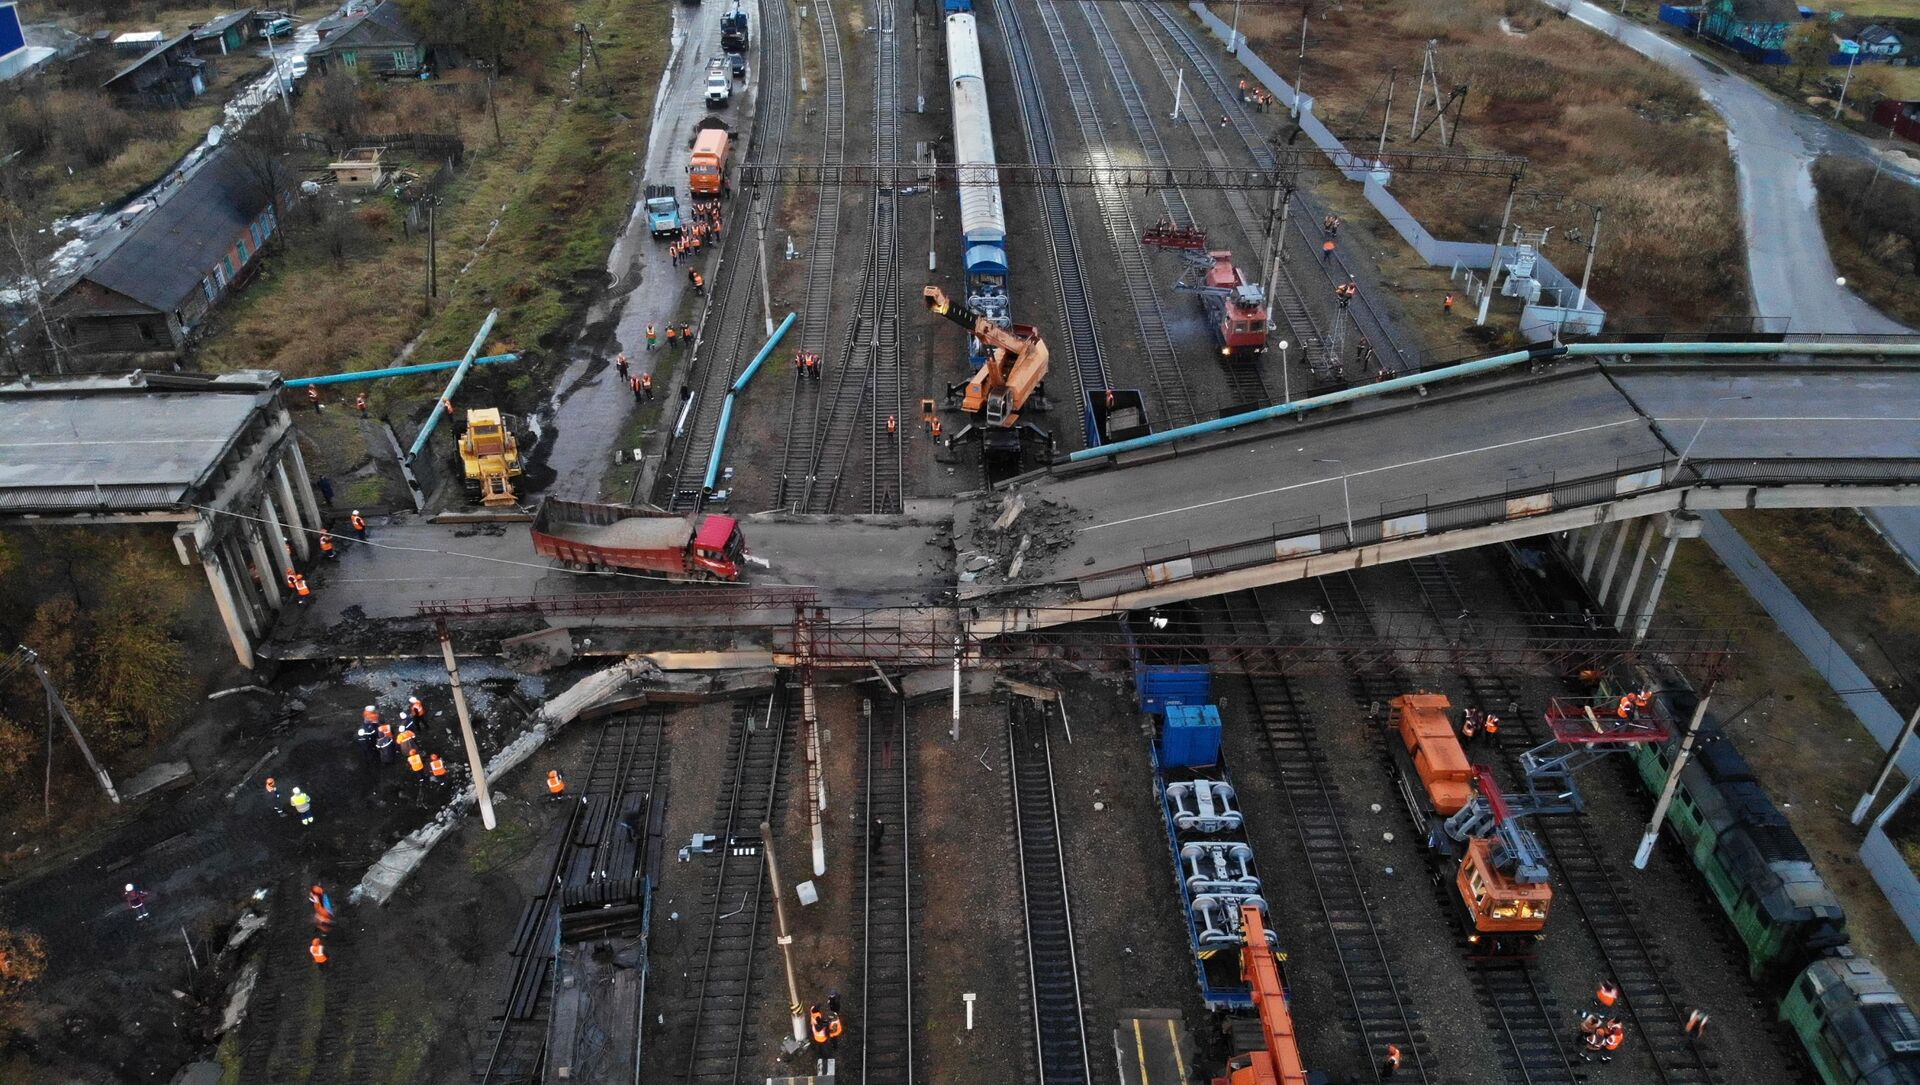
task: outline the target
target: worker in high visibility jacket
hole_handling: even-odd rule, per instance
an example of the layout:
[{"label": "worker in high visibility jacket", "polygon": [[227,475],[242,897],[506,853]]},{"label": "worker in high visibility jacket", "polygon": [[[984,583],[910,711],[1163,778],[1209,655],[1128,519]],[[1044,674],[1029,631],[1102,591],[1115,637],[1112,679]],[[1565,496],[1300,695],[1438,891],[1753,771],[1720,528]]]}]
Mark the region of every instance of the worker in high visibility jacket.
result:
[{"label": "worker in high visibility jacket", "polygon": [[312,959],[317,965],[324,965],[328,960],[323,940],[316,936],[310,943],[309,952]]},{"label": "worker in high visibility jacket", "polygon": [[677,330],[673,324],[668,323],[665,328],[665,336],[666,346],[670,349],[676,346],[678,335]]},{"label": "worker in high visibility jacket", "polygon": [[650,371],[640,374],[640,387],[643,398],[650,401],[653,397],[653,375]]},{"label": "worker in high visibility jacket", "polygon": [[402,756],[410,756],[416,752],[415,743],[417,736],[410,728],[403,724],[395,735],[395,744]]},{"label": "worker in high visibility jacket", "polygon": [[1653,696],[1651,691],[1643,688],[1632,695],[1632,701],[1635,711],[1645,713],[1650,707]]},{"label": "worker in high visibility jacket", "polygon": [[303,826],[309,826],[313,824],[314,818],[311,799],[300,787],[294,787],[291,791],[290,804]]},{"label": "worker in high visibility jacket", "polygon": [[294,595],[296,602],[300,605],[307,604],[311,596],[311,591],[304,576],[293,568],[288,568],[285,577],[288,588]]},{"label": "worker in high visibility jacket", "polygon": [[654,324],[648,323],[645,328],[646,342],[646,349],[650,351],[656,348],[657,342],[656,330]]},{"label": "worker in high visibility jacket", "polygon": [[383,723],[376,728],[375,748],[379,759],[382,763],[390,762],[395,758],[394,745],[394,736],[391,726]]},{"label": "worker in high visibility jacket", "polygon": [[334,921],[334,912],[330,897],[321,885],[316,883],[310,888],[309,901],[313,906],[315,923],[323,933],[330,931]]},{"label": "worker in high visibility jacket", "polygon": [[368,538],[367,522],[358,510],[353,510],[350,517],[350,526],[354,532],[357,539],[364,541]]},{"label": "worker in high visibility jacket", "polygon": [[323,559],[337,559],[337,551],[334,539],[329,530],[323,527],[318,533],[318,546]]},{"label": "worker in high visibility jacket", "polygon": [[549,770],[547,777],[547,788],[550,798],[556,800],[564,796],[566,785],[558,770]]},{"label": "worker in high visibility jacket", "polygon": [[829,1039],[825,1015],[819,1006],[816,1004],[810,1007],[808,1014],[808,1023],[812,1042],[818,1047],[825,1047]]},{"label": "worker in high visibility jacket", "polygon": [[356,396],[355,406],[361,418],[368,418],[368,402],[365,393],[361,393]]},{"label": "worker in high visibility jacket", "polygon": [[363,709],[363,721],[373,724],[377,727],[381,725],[382,720],[379,712],[376,706],[372,704],[368,704]]},{"label": "worker in high visibility jacket", "polygon": [[407,713],[412,721],[422,721],[426,716],[426,709],[418,695],[409,697],[407,709]]},{"label": "worker in high visibility jacket", "polygon": [[1599,1005],[1611,1009],[1617,1002],[1620,995],[1620,988],[1610,979],[1601,982],[1596,990],[1595,1000]]},{"label": "worker in high visibility jacket", "polygon": [[420,752],[416,749],[407,755],[407,762],[411,770],[417,774],[423,772],[425,768],[425,762]]},{"label": "worker in high visibility jacket", "polygon": [[845,1031],[842,1017],[837,1013],[829,1013],[826,1020],[828,1044],[830,1048],[835,1047]]},{"label": "worker in high visibility jacket", "polygon": [[429,755],[430,775],[436,779],[443,778],[449,773],[442,757],[437,753]]}]

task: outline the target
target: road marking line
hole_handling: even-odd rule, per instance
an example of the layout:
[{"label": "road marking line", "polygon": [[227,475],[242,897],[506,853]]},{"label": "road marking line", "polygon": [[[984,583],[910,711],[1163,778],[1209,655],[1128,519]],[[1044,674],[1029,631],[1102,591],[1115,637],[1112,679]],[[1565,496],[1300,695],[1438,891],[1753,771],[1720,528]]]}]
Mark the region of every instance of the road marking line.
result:
[{"label": "road marking line", "polygon": [[1175,515],[1249,499],[1264,497],[1326,483],[1338,483],[1367,475],[1413,467],[1534,443],[1621,427],[1642,425],[1644,420],[1634,417],[1585,427],[1581,427],[1391,464],[1291,484],[1253,493],[1238,495],[1084,527],[1083,533],[1171,515]]}]

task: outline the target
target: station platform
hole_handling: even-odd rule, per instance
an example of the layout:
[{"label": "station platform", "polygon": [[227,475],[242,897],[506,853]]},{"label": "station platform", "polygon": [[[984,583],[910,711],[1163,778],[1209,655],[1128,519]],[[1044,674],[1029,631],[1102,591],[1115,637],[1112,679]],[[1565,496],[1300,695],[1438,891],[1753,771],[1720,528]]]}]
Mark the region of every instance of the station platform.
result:
[{"label": "station platform", "polygon": [[1180,1011],[1161,1009],[1122,1009],[1113,1035],[1120,1085],[1187,1085],[1194,1060],[1194,1046]]}]

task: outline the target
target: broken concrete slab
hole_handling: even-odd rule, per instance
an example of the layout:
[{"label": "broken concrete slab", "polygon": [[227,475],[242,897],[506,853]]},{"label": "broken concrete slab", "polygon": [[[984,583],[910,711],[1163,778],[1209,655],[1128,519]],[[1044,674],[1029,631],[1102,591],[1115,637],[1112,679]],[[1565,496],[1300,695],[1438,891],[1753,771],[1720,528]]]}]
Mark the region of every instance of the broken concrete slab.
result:
[{"label": "broken concrete slab", "polygon": [[[910,704],[951,696],[952,682],[952,668],[929,668],[909,673],[899,682],[903,697]],[[961,690],[963,699],[991,697],[995,687],[995,679],[992,671],[962,671]]]},{"label": "broken concrete slab", "polygon": [[571,662],[576,655],[571,630],[565,627],[554,627],[502,639],[500,653],[506,662],[516,670],[528,674],[542,674]]},{"label": "broken concrete slab", "polygon": [[193,781],[195,774],[190,764],[183,760],[155,763],[125,783],[121,789],[123,798],[130,800],[163,790],[186,786]]}]

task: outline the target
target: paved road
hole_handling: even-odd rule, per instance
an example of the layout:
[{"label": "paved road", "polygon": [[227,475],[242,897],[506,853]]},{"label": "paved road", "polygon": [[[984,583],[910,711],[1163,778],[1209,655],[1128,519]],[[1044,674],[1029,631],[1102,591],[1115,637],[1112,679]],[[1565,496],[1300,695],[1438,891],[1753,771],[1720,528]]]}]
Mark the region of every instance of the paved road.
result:
[{"label": "paved road", "polygon": [[[548,408],[540,414],[538,425],[555,430],[550,444],[540,450],[540,459],[555,475],[545,492],[557,497],[597,500],[616,443],[628,424],[634,403],[610,363],[615,353],[625,351],[635,373],[653,371],[664,347],[651,353],[646,350],[645,327],[651,320],[662,333],[670,315],[679,312],[687,288],[686,265],[672,267],[666,243],[654,241],[648,233],[643,209],[635,198],[625,227],[611,250],[606,270],[614,286],[590,310]],[[645,182],[675,185],[685,214],[691,206],[686,187],[686,157],[696,123],[709,114],[703,98],[707,62],[719,54],[719,17],[731,5],[703,4],[696,7],[674,4],[674,49],[656,99],[641,176],[633,179],[636,198]],[[741,135],[746,131],[758,97],[753,69],[745,89],[736,80],[734,97],[726,109],[714,111]],[[758,6],[745,1],[755,35],[749,58],[757,63],[760,47]],[[673,361],[682,369],[691,361],[690,351],[679,349]]]},{"label": "paved road", "polygon": [[1868,142],[1781,102],[1767,91],[1699,57],[1685,47],[1632,21],[1622,19],[1585,0],[1548,0],[1574,18],[1609,35],[1696,84],[1726,122],[1740,191],[1754,309],[1759,316],[1790,318],[1792,331],[1873,334],[1900,333],[1910,331],[1840,285],[1815,210],[1815,189],[1811,174],[1811,162],[1826,152],[1870,159],[1874,151]]}]

